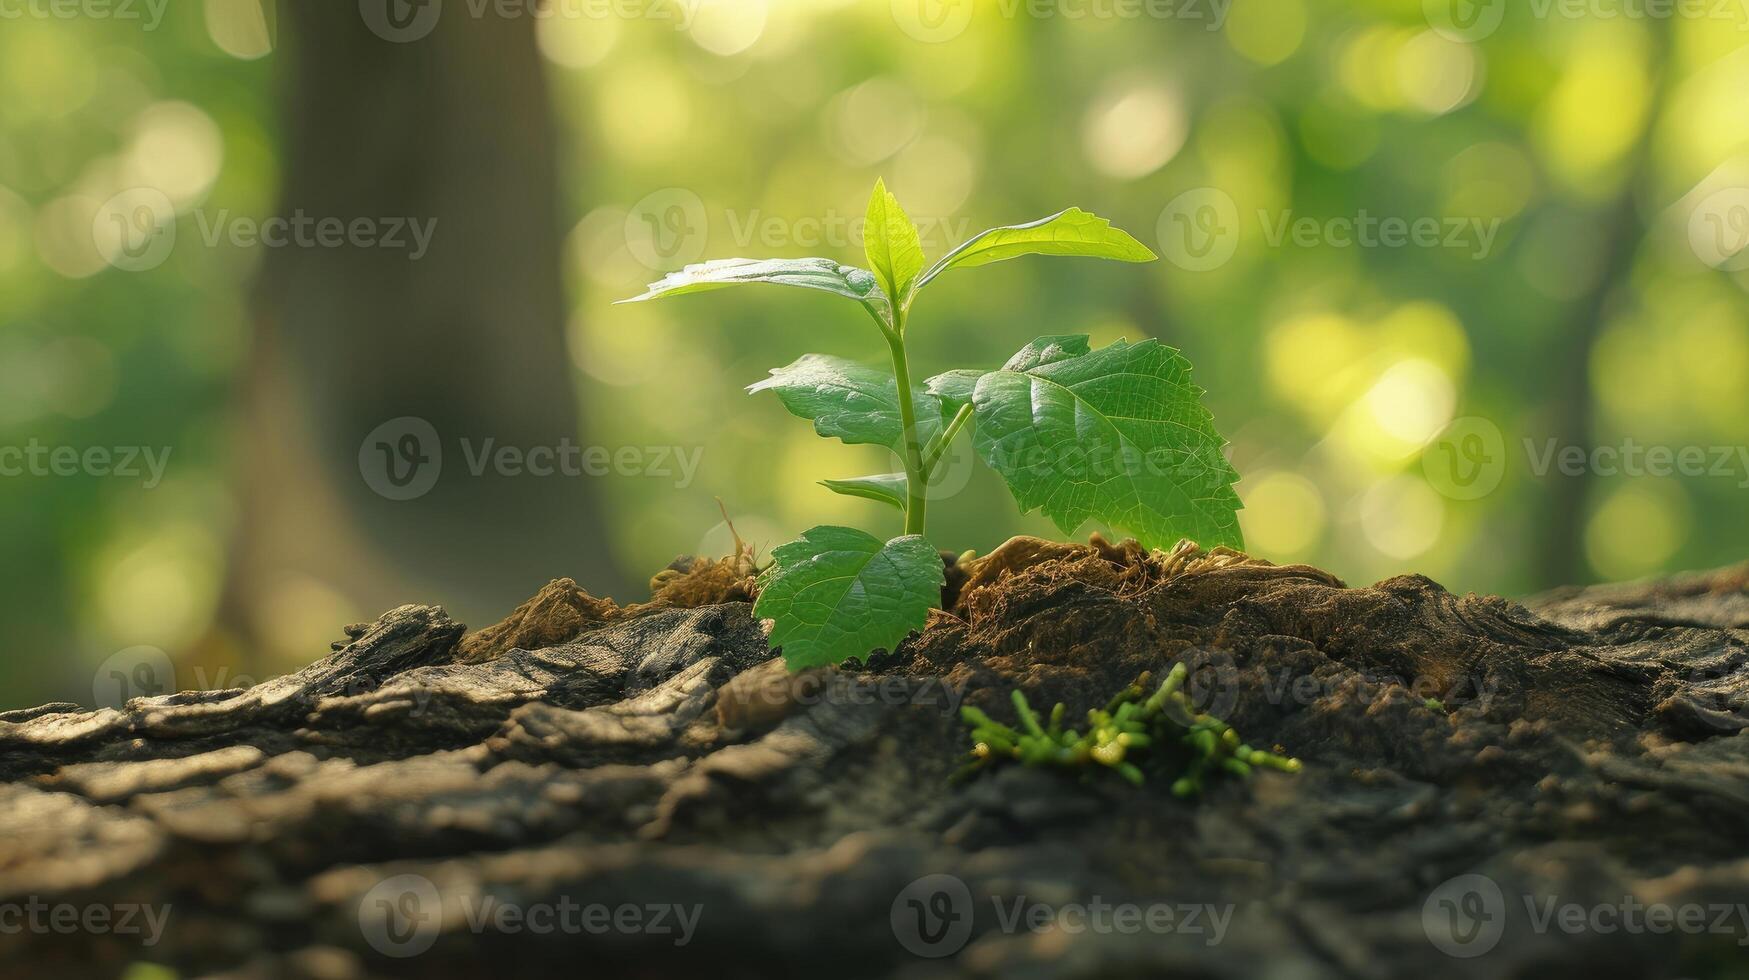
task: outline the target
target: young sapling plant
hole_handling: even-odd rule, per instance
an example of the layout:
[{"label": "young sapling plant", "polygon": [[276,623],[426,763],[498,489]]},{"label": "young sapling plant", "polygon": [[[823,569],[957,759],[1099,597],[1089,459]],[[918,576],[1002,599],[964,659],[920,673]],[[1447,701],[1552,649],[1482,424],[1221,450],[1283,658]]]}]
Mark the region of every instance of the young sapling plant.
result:
[{"label": "young sapling plant", "polygon": [[1182,354],[1151,339],[1091,349],[1088,336],[1044,336],[1031,341],[997,370],[956,369],[916,384],[905,345],[914,303],[922,289],[946,272],[1034,254],[1146,262],[1157,257],[1137,240],[1098,216],[1073,208],[1030,223],[984,230],[927,266],[916,228],[880,180],[867,207],[864,241],[869,270],[823,258],[719,260],[690,265],[652,284],[632,302],[751,283],[794,286],[831,293],[859,304],[888,343],[891,371],[824,354],[808,354],[748,388],[750,392],[773,391],[791,414],[812,421],[818,435],[891,448],[903,463],[903,472],[822,481],[831,491],[888,503],[903,512],[903,534],[886,541],[858,529],[820,525],[772,551],[773,564],[762,574],[755,615],[773,622],[770,640],[794,670],[893,648],[939,604],[945,571],[937,550],[926,540],[927,490],[953,440],[969,429],[976,454],[1002,477],[1024,513],[1038,508],[1067,534],[1093,519],[1134,534],[1146,547],[1167,547],[1183,536],[1202,544],[1241,547],[1235,473]]}]

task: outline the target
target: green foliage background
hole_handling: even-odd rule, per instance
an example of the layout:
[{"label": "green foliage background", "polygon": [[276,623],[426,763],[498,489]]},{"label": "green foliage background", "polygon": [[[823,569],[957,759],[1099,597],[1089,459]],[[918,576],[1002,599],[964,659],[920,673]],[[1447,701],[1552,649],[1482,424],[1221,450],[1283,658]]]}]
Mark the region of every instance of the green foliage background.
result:
[{"label": "green foliage background", "polygon": [[[1144,5],[974,3],[962,32],[935,44],[906,33],[918,9],[958,17],[957,0],[740,0],[705,3],[687,30],[665,16],[598,17],[573,0],[539,21],[563,137],[572,348],[593,443],[704,447],[698,478],[686,488],[643,479],[607,482],[617,555],[627,569],[654,571],[678,553],[730,549],[715,498],[724,499],[743,536],[768,548],[822,522],[898,533],[892,509],[827,493],[814,480],[895,468],[883,449],[831,443],[743,387],[806,351],[882,360],[885,345],[857,309],[795,290],[740,290],[657,305],[609,307],[683,258],[816,254],[860,264],[859,224],[868,186],[881,175],[921,226],[931,259],[976,230],[1080,206],[1104,215],[1168,257],[1149,266],[1031,259],[941,280],[911,327],[915,372],[995,366],[1035,336],[1089,332],[1096,344],[1155,337],[1187,354],[1240,472],[1247,542],[1265,558],[1323,564],[1354,583],[1417,570],[1455,589],[1521,594],[1569,579],[1626,578],[1745,558],[1745,463],[1713,476],[1538,475],[1525,445],[1724,447],[1749,446],[1749,275],[1703,262],[1692,235],[1694,212],[1721,189],[1749,187],[1749,26],[1727,17],[1540,16],[1511,4],[1499,29],[1472,44],[1440,36],[1422,0],[1239,0],[1165,5],[1176,17],[1097,15]],[[156,31],[123,21],[20,19],[0,27],[0,445],[171,445],[171,476],[151,491],[119,478],[0,478],[0,621],[7,625],[0,680],[19,703],[76,693],[97,663],[123,645],[191,643],[212,614],[233,522],[233,393],[248,335],[244,300],[261,250],[204,245],[194,212],[268,216],[278,177],[271,22],[253,0],[171,4]],[[169,263],[146,274],[116,271],[78,242],[95,202],[144,179],[179,187],[180,241]],[[931,504],[931,535],[941,546],[987,550],[1015,532],[1055,533],[1040,516],[1019,517],[998,479],[966,458],[963,489]],[[1450,419],[1480,416],[1501,432],[1507,456],[1499,488],[1473,501],[1443,494],[1422,459]],[[1279,222],[1366,217],[1476,221],[1498,234],[1435,247],[1342,245],[1326,232],[1271,241]],[[1212,187],[1233,203],[1238,232],[1229,261],[1202,272],[1171,260],[1169,205]],[[287,605],[287,618],[339,623],[376,614],[321,593]],[[1578,540],[1550,540],[1551,514],[1581,509]]]}]

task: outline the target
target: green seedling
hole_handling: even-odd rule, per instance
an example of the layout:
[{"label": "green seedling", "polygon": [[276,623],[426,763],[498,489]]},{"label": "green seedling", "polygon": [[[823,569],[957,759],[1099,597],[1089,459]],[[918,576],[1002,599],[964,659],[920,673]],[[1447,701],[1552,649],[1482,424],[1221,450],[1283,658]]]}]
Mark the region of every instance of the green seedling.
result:
[{"label": "green seedling", "polygon": [[904,464],[901,472],[822,481],[833,492],[889,503],[903,512],[903,534],[886,542],[859,529],[819,526],[773,551],[773,563],[763,574],[755,613],[774,622],[770,640],[794,670],[893,648],[938,605],[945,572],[938,551],[924,538],[929,488],[953,440],[968,429],[978,456],[1001,475],[1023,512],[1040,509],[1068,534],[1092,519],[1126,531],[1149,547],[1168,547],[1184,536],[1207,546],[1243,547],[1235,515],[1241,503],[1231,485],[1238,480],[1182,354],[1151,339],[1091,349],[1087,336],[1045,336],[1032,341],[997,370],[953,370],[915,384],[905,344],[914,302],[921,291],[944,273],[1034,254],[1146,262],[1157,256],[1104,219],[1074,207],[1031,223],[985,230],[927,266],[917,230],[882,182],[877,182],[866,213],[865,250],[870,270],[822,258],[717,260],[688,266],[652,284],[633,302],[756,282],[819,290],[859,304],[888,343],[891,371],[828,355],[808,354],[748,388],[751,392],[774,391],[789,412],[812,422],[820,436],[889,447]]},{"label": "green seedling", "polygon": [[1251,747],[1224,721],[1197,710],[1181,689],[1189,671],[1183,663],[1175,665],[1158,688],[1149,693],[1150,677],[1146,673],[1102,708],[1088,711],[1086,731],[1062,728],[1065,706],[1058,702],[1044,724],[1018,689],[1011,694],[1020,729],[999,723],[974,706],[962,707],[962,718],[970,728],[973,745],[970,762],[957,775],[963,778],[994,764],[1009,762],[1087,773],[1104,766],[1137,786],[1145,781],[1145,768],[1166,769],[1174,775],[1170,790],[1179,797],[1199,796],[1207,779],[1224,773],[1243,778],[1262,767],[1296,774],[1302,767],[1298,759]]}]

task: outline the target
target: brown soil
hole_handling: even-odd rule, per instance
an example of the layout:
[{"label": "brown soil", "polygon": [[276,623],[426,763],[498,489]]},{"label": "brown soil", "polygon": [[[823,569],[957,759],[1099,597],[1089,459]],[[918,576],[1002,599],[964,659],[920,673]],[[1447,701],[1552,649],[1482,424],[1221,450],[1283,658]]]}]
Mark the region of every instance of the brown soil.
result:
[{"label": "brown soil", "polygon": [[[363,627],[308,669],[249,689],[142,699],[117,712],[56,705],[0,714],[0,901],[169,904],[163,941],[148,949],[126,935],[0,933],[4,975],[113,975],[134,958],[242,977],[576,975],[581,968],[635,976],[841,974],[1108,976],[1529,976],[1557,963],[1603,976],[1723,976],[1744,966],[1749,920],[1699,932],[1536,928],[1544,902],[1617,907],[1625,901],[1726,908],[1749,901],[1749,566],[1649,584],[1556,592],[1528,603],[1451,593],[1417,575],[1352,589],[1324,571],[1184,545],[1167,555],[1124,544],[1061,545],[1022,537],[950,571],[943,612],[897,650],[848,669],[787,674],[750,615],[754,568],[747,557],[680,561],[656,578],[650,603],[622,607],[560,579],[498,624],[470,634],[434,606],[404,606]],[[1200,801],[1176,800],[1159,779],[1136,789],[1102,771],[1082,779],[1016,766],[950,785],[967,747],[959,701],[1011,720],[1010,690],[1082,713],[1136,678],[1181,660],[1193,668],[1192,695],[1260,746],[1283,745],[1306,770],[1216,783]],[[649,932],[598,935],[468,926],[467,911],[484,896],[518,905],[697,906],[697,929],[685,945]],[[1052,909],[1102,903],[1228,910],[1226,928],[1109,930],[1004,925],[1013,902]],[[1482,956],[1448,956],[1434,940],[1455,875],[1482,874],[1501,898],[1480,908],[1500,931]],[[429,881],[442,906],[412,923],[419,956],[380,941],[403,905],[381,902],[386,881]],[[965,931],[931,946],[919,928],[964,921]],[[956,879],[964,888],[938,900],[933,884]],[[913,907],[952,913],[925,922]]]}]

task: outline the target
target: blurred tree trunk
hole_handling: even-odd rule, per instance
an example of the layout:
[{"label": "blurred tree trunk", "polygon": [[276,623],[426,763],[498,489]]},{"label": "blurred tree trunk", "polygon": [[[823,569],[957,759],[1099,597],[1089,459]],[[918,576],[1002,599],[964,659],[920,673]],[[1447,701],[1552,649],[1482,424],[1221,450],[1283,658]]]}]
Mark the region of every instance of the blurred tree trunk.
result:
[{"label": "blurred tree trunk", "polygon": [[[476,472],[465,448],[581,445],[571,362],[567,353],[553,121],[531,17],[473,16],[454,3],[428,35],[396,44],[371,32],[356,2],[281,3],[283,176],[279,216],[354,220],[435,222],[427,253],[419,258],[411,230],[401,232],[402,245],[267,248],[253,307],[255,333],[245,400],[243,502],[220,619],[251,650],[266,648],[309,659],[326,650],[283,651],[287,626],[343,604],[368,618],[405,601],[440,602],[474,625],[494,620],[553,577],[571,575],[599,594],[620,587],[604,536],[598,486],[589,478]],[[420,456],[438,477],[427,493],[399,501],[371,471],[392,465],[405,478]],[[314,622],[302,629],[338,636],[339,622]],[[430,424],[405,426],[378,427],[407,416]],[[435,431],[441,460],[419,432]]]},{"label": "blurred tree trunk", "polygon": [[[1597,218],[1603,241],[1595,279],[1588,291],[1570,308],[1568,321],[1558,328],[1553,352],[1550,409],[1551,429],[1559,446],[1595,447],[1597,436],[1595,421],[1598,404],[1591,376],[1592,354],[1608,320],[1631,291],[1631,274],[1647,229],[1643,209],[1651,207],[1658,194],[1652,147],[1669,92],[1671,30],[1667,17],[1648,21],[1648,100],[1640,131],[1627,158],[1620,192]],[[1586,559],[1585,530],[1596,475],[1588,469],[1574,478],[1555,475],[1538,552],[1537,582],[1540,589],[1593,582],[1597,578]]]}]

